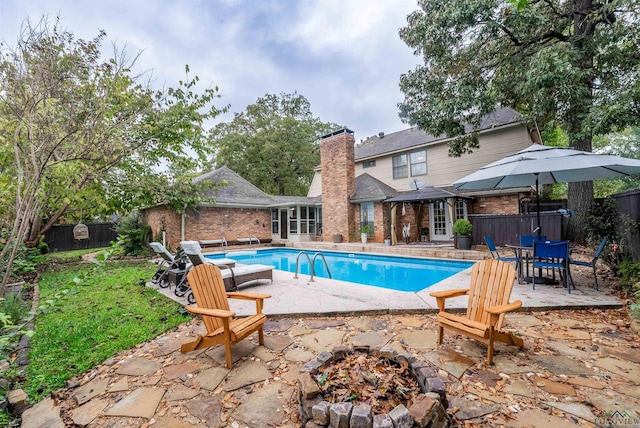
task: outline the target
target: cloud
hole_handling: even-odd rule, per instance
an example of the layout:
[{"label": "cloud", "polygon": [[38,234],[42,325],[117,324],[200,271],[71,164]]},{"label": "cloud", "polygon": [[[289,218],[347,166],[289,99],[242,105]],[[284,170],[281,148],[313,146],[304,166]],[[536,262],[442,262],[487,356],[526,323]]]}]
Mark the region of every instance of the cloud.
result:
[{"label": "cloud", "polygon": [[63,26],[82,38],[94,37],[101,28],[122,47],[125,43],[131,55],[143,50],[135,71],[152,70],[156,87],[176,86],[178,80],[185,78],[184,67],[189,64],[192,75],[197,73],[203,86],[218,86],[224,96],[219,105],[231,104],[231,112],[217,120],[228,120],[267,93],[297,92],[309,99],[313,113],[322,120],[348,126],[356,132],[356,138],[365,138],[380,131],[391,132],[407,127],[398,118],[396,104],[403,99],[398,87],[400,74],[412,69],[419,61],[398,37],[398,29],[406,23],[406,16],[416,8],[416,0],[348,0],[297,1],[293,0],[238,1],[234,0],[200,1],[161,0],[150,2],[114,0],[81,0],[35,1],[3,0],[3,12],[0,16],[0,38],[14,45],[19,33],[20,23],[28,17],[37,22],[43,14],[52,17],[61,14]]}]

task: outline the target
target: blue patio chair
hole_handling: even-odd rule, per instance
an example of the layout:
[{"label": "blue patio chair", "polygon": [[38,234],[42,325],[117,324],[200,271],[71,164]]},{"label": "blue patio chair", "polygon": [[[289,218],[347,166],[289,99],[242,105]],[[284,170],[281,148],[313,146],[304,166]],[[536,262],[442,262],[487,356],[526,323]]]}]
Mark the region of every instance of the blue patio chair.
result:
[{"label": "blue patio chair", "polygon": [[[596,270],[596,265],[597,261],[601,254],[606,244],[607,240],[605,237],[601,242],[597,250],[596,250],[594,258],[590,261],[584,261],[574,260],[570,258],[570,264],[581,266],[592,267],[595,285],[595,289],[598,290],[598,286]],[[573,282],[572,277],[570,282]]]},{"label": "blue patio chair", "polygon": [[[528,247],[533,249],[533,244],[535,240],[547,241],[546,235],[541,235],[539,239],[536,235],[519,235],[520,247]],[[532,259],[532,255],[530,251],[526,251],[521,249],[522,253],[522,257],[526,263],[526,277],[530,276],[529,275],[529,265]]]},{"label": "blue patio chair", "polygon": [[508,262],[516,262],[516,267],[518,267],[520,263],[520,257],[505,257],[500,255],[496,247],[492,238],[488,236],[485,236],[484,239],[487,246],[493,259]]},{"label": "blue patio chair", "polygon": [[[535,240],[533,244],[533,264],[534,276],[536,267],[541,272],[542,268],[559,269],[563,284],[567,289],[570,294],[571,287],[568,281],[569,263],[569,241],[557,241],[551,242]],[[535,289],[535,277],[533,283],[533,289]]]},{"label": "blue patio chair", "polygon": [[493,238],[489,236],[485,236],[484,239],[485,244],[487,244],[487,248],[489,248],[489,252],[494,260],[499,260],[503,262],[516,262],[516,270],[518,274],[518,282],[520,282],[522,275],[522,258],[517,257],[517,252],[514,257],[507,257],[501,256],[493,241]]}]

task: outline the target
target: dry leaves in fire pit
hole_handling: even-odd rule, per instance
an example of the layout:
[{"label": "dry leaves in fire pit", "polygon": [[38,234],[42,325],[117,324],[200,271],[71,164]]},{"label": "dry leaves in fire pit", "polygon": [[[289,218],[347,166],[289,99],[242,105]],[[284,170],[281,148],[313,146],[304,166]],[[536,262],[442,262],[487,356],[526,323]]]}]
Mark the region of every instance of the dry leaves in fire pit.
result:
[{"label": "dry leaves in fire pit", "polygon": [[420,391],[420,387],[411,375],[407,362],[398,362],[389,360],[378,355],[355,352],[347,355],[344,359],[330,362],[321,368],[315,378],[321,390],[324,400],[332,403],[343,402],[350,402],[355,405],[363,403],[371,406],[373,414],[387,413],[400,404],[410,407],[415,397]]}]

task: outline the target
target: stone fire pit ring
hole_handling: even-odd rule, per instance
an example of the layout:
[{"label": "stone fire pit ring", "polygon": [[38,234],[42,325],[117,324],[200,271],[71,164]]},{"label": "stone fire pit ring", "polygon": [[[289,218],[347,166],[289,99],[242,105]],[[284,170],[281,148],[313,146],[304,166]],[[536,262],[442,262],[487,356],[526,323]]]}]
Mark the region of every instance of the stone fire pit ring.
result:
[{"label": "stone fire pit ring", "polygon": [[[305,364],[300,370],[298,378],[296,395],[301,422],[307,428],[323,427],[342,428],[408,428],[415,427],[444,428],[449,426],[450,420],[445,410],[448,406],[445,383],[437,376],[438,368],[418,359],[412,354],[406,353],[398,354],[395,349],[388,347],[373,349],[367,346],[348,347],[344,346],[336,346],[330,351],[323,351]],[[393,408],[390,412],[373,415],[372,407],[365,404],[355,405],[349,402],[331,403],[323,399],[320,388],[313,377],[325,366],[344,359],[352,352],[360,352],[399,364],[408,363],[409,374],[417,381],[421,391],[409,408],[401,404]]]}]

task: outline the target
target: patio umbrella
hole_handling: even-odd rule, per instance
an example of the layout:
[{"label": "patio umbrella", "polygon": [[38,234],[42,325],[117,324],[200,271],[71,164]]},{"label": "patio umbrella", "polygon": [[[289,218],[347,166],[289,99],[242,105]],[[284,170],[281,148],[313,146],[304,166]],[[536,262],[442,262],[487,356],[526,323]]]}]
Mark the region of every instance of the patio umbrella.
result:
[{"label": "patio umbrella", "polygon": [[540,211],[538,185],[543,184],[577,182],[628,176],[640,173],[640,160],[632,159],[613,155],[599,154],[571,149],[546,146],[534,144],[528,148],[487,165],[475,172],[453,183],[454,187],[458,189],[484,189],[518,187],[536,185],[538,237],[541,233],[540,224]]}]

